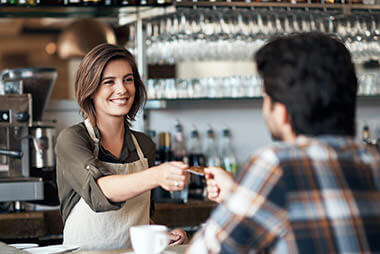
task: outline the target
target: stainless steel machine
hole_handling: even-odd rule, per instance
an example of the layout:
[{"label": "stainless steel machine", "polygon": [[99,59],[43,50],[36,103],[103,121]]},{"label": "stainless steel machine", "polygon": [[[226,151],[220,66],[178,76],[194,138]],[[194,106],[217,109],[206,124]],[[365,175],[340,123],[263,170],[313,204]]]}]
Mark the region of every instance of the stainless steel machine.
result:
[{"label": "stainless steel machine", "polygon": [[19,201],[34,201],[39,200],[43,203],[47,196],[53,196],[54,202],[44,202],[54,205],[58,205],[55,182],[55,158],[54,154],[55,130],[54,126],[46,125],[41,122],[43,113],[48,100],[57,75],[56,70],[51,68],[24,68],[20,69],[6,70],[0,74],[0,202]]}]

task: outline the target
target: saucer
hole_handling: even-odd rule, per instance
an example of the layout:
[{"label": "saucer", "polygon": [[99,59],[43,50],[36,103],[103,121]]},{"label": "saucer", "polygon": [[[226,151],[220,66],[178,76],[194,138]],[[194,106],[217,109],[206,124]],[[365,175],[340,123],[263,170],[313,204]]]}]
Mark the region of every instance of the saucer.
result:
[{"label": "saucer", "polygon": [[[165,250],[159,253],[163,254],[176,254],[176,252],[168,250]],[[133,251],[131,251],[122,253],[120,254],[137,254]]]},{"label": "saucer", "polygon": [[36,254],[54,254],[63,253],[76,250],[79,249],[79,246],[71,245],[52,245],[48,246],[42,247],[37,247],[24,250],[29,253]]},{"label": "saucer", "polygon": [[33,243],[17,243],[15,244],[9,244],[8,246],[14,247],[18,249],[25,249],[37,247],[40,245]]}]

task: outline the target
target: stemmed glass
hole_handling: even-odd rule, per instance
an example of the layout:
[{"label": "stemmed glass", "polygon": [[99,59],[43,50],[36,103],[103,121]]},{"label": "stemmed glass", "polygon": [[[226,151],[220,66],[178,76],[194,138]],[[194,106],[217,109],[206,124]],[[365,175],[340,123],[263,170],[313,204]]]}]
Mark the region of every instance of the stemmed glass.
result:
[{"label": "stemmed glass", "polygon": [[270,11],[251,9],[233,9],[224,8],[200,9],[178,9],[176,13],[171,14],[147,21],[146,25],[147,39],[147,57],[149,63],[172,63],[191,60],[203,61],[207,60],[246,60],[251,58],[255,51],[265,43],[269,38],[283,34],[290,34],[296,32],[318,31],[339,36],[350,50],[355,59],[361,61],[380,58],[380,15],[374,14],[357,14],[343,15],[337,12],[306,11],[298,11],[274,10]]}]

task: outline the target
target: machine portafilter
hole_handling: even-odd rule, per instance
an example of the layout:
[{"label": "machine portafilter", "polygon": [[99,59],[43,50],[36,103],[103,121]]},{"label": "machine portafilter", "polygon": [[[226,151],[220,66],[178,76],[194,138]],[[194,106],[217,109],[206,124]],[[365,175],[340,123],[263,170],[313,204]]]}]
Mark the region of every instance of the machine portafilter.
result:
[{"label": "machine portafilter", "polygon": [[14,151],[10,150],[0,149],[0,156],[7,156],[11,158],[20,159],[22,158],[23,154],[23,152],[21,151]]}]

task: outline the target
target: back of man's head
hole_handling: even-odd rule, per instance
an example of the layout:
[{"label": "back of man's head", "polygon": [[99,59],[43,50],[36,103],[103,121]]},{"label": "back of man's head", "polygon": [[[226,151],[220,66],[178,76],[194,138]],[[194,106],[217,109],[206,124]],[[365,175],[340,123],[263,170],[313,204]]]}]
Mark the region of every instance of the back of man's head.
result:
[{"label": "back of man's head", "polygon": [[264,82],[264,89],[273,102],[279,102],[284,104],[290,117],[291,125],[296,135],[348,135],[353,136],[355,132],[355,114],[357,87],[357,80],[350,53],[342,43],[336,39],[320,33],[304,33],[277,38],[271,41],[258,51],[255,56],[258,70]]}]

